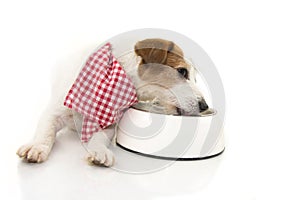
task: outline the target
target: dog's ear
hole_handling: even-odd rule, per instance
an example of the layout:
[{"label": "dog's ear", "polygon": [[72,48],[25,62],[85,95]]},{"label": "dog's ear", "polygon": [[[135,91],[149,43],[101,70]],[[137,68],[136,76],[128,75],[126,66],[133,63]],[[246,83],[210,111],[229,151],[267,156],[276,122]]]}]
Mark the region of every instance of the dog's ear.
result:
[{"label": "dog's ear", "polygon": [[182,58],[183,57],[183,53],[181,49],[175,44],[171,41],[169,41],[161,39],[148,39],[137,42],[134,48],[137,55],[142,57],[142,64],[152,63],[167,64],[170,59],[170,58],[174,59],[174,57]]}]

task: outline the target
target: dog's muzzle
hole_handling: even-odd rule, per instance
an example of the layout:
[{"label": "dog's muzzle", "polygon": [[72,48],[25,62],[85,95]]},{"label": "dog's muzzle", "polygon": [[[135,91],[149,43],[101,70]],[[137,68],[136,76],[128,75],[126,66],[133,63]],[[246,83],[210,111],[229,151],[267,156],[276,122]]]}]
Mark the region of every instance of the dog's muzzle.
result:
[{"label": "dog's muzzle", "polygon": [[198,101],[198,109],[200,110],[196,111],[196,110],[193,112],[189,112],[181,108],[176,107],[178,108],[176,108],[177,110],[178,115],[182,115],[186,116],[193,115],[197,115],[200,111],[200,113],[205,111],[209,109],[209,107],[206,102],[205,100],[200,100],[202,101]]}]

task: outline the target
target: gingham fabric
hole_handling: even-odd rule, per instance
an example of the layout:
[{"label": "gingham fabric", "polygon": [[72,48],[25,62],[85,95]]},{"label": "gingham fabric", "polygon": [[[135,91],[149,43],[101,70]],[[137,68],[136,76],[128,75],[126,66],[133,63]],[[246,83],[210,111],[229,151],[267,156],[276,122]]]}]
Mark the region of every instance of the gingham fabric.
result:
[{"label": "gingham fabric", "polygon": [[122,115],[124,110],[137,102],[137,97],[135,88],[130,79],[127,77],[125,72],[112,53],[111,48],[111,44],[107,43],[90,56],[78,76],[75,82],[72,86],[65,99],[64,105],[78,112],[83,115],[83,121],[81,133],[81,142],[88,142],[92,135],[96,132],[118,121]]}]

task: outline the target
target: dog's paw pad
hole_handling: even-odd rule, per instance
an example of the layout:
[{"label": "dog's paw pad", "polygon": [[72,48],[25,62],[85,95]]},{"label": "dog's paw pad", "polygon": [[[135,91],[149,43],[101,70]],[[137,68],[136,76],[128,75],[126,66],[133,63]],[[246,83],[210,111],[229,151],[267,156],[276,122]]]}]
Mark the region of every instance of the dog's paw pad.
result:
[{"label": "dog's paw pad", "polygon": [[49,148],[50,150],[49,146],[42,144],[37,143],[32,143],[30,144],[24,145],[19,148],[17,152],[17,155],[25,160],[29,162],[35,163],[39,163],[44,162],[47,158],[50,151]]},{"label": "dog's paw pad", "polygon": [[100,151],[95,152],[95,151],[88,153],[87,157],[86,157],[89,164],[101,166],[111,167],[114,163],[115,160],[114,157],[113,153],[107,148],[104,148]]}]

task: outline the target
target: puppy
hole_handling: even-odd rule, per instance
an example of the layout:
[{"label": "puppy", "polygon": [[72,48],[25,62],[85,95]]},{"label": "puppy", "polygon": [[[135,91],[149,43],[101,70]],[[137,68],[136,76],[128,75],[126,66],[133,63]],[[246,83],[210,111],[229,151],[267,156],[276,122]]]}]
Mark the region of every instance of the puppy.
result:
[{"label": "puppy", "polygon": [[[174,42],[161,39],[146,39],[135,44],[134,51],[128,53],[122,56],[118,59],[124,69],[135,85],[139,102],[133,107],[146,111],[172,115],[197,115],[209,108],[205,101],[202,94],[196,86],[195,81],[194,69],[184,58],[182,50]],[[36,130],[35,138],[29,143],[20,147],[16,154],[28,162],[39,163],[46,160],[54,144],[56,135],[62,128],[67,127],[76,132],[75,122],[82,122],[82,116],[78,113],[74,112],[63,106],[63,101],[69,86],[73,83],[74,79],[70,79],[68,86],[64,87],[62,92],[57,91],[46,110],[42,116]],[[105,129],[94,134],[87,145],[88,149],[87,161],[92,164],[104,166],[112,166],[114,162],[114,158],[113,154],[108,148],[114,136],[114,124]],[[77,69],[73,72],[76,76]]]}]

